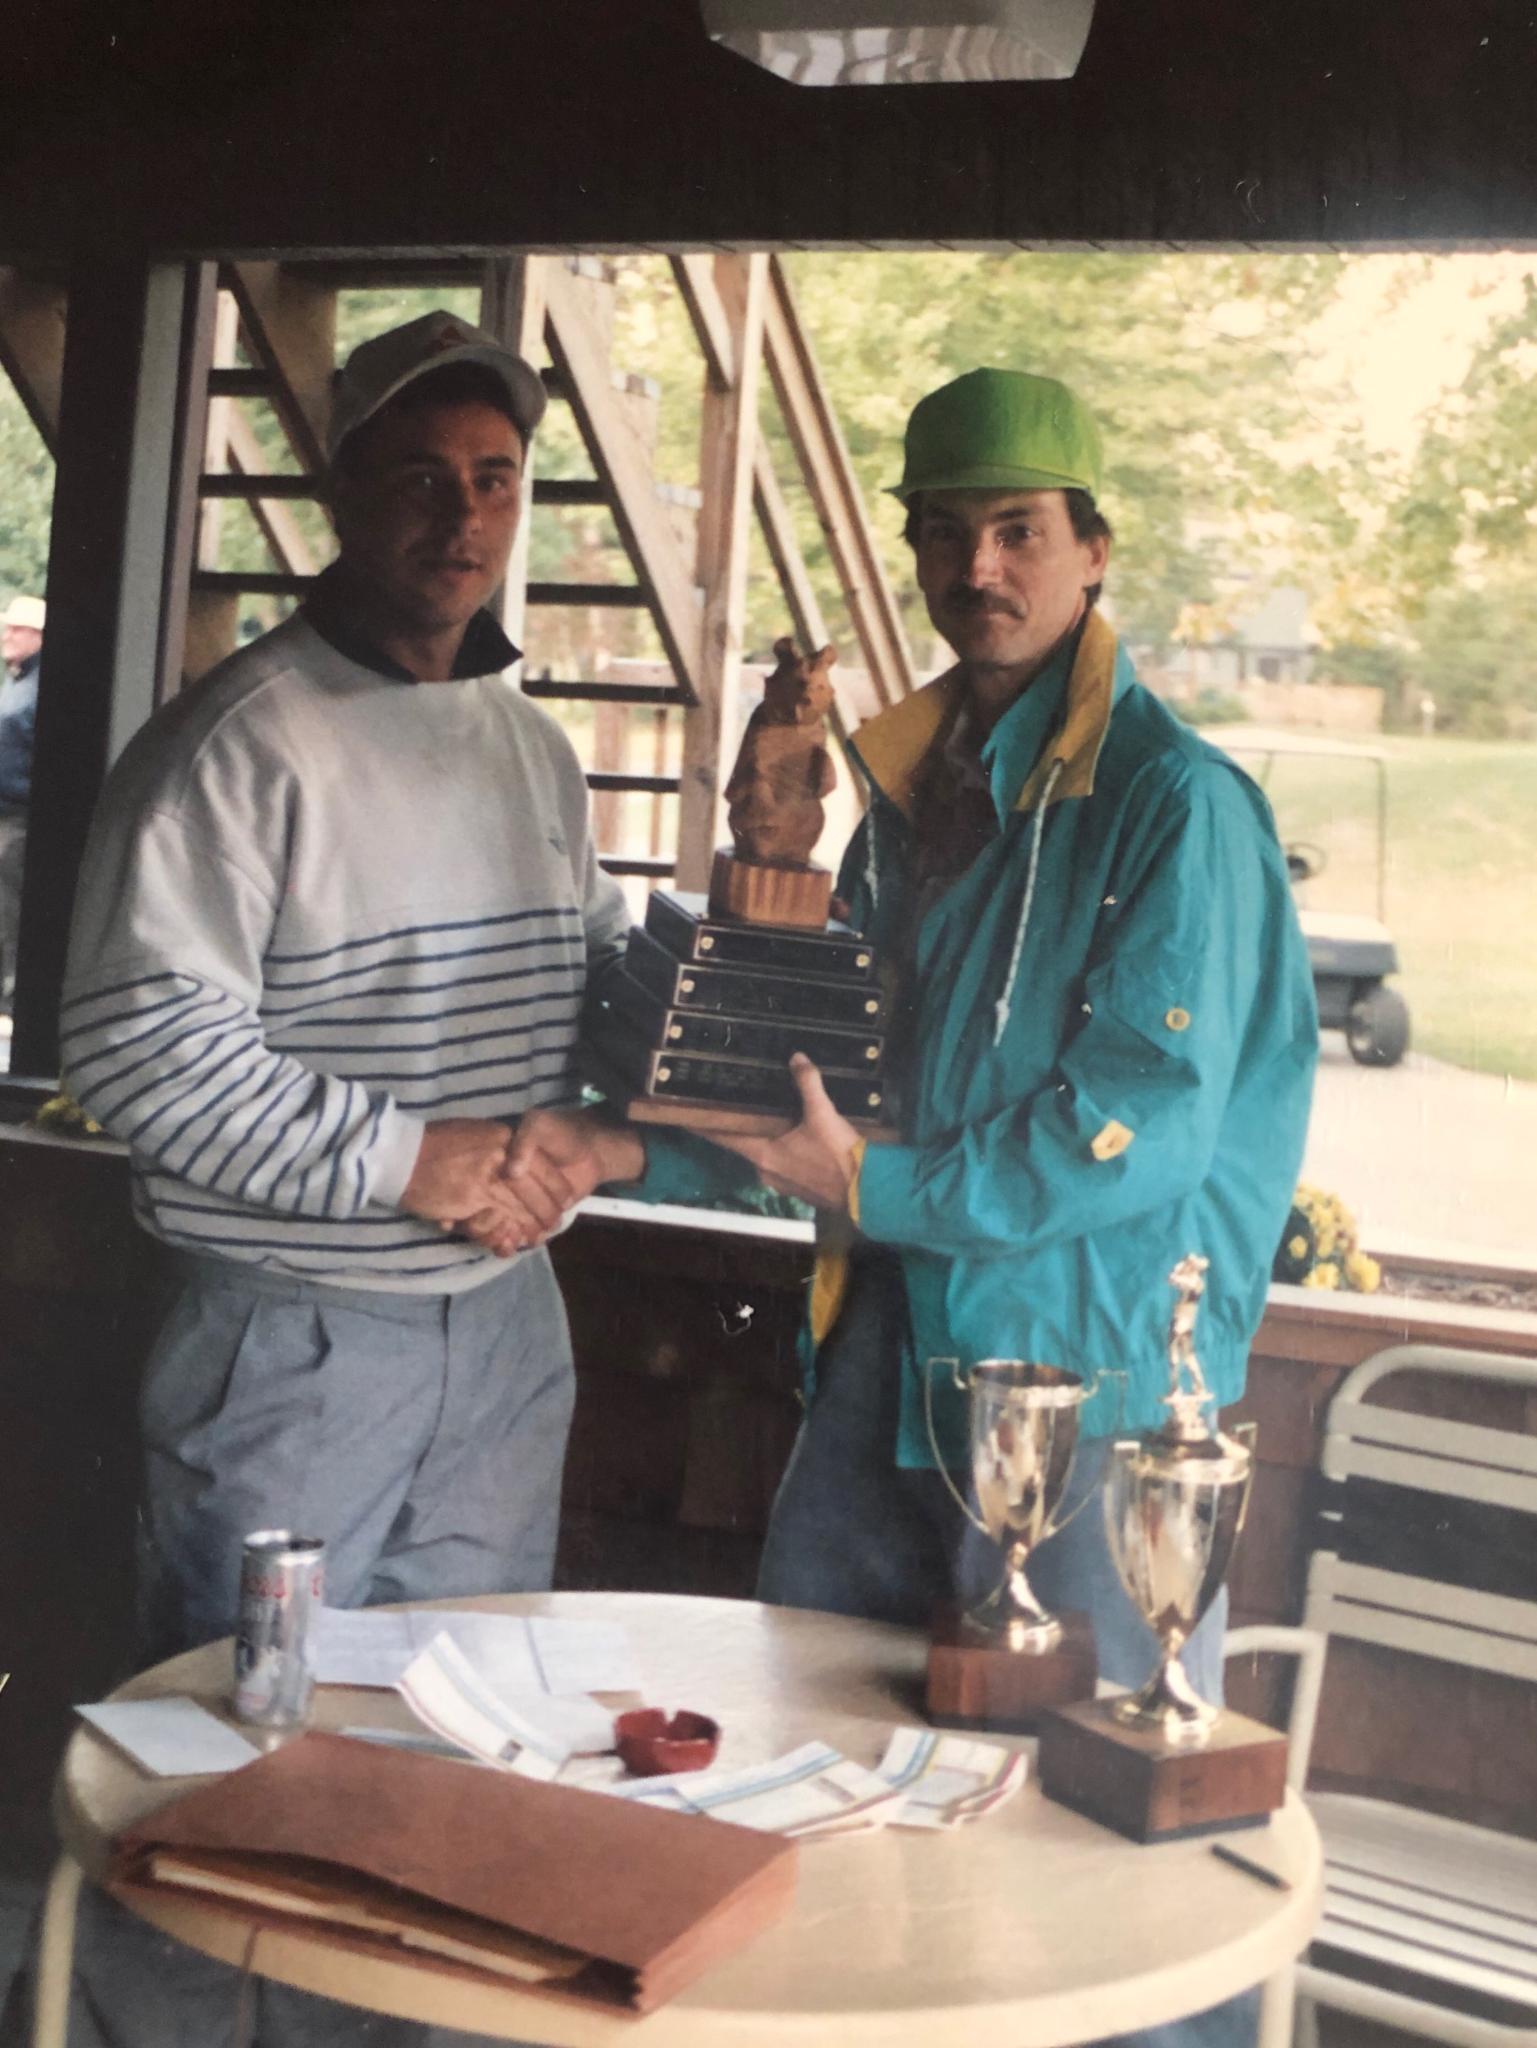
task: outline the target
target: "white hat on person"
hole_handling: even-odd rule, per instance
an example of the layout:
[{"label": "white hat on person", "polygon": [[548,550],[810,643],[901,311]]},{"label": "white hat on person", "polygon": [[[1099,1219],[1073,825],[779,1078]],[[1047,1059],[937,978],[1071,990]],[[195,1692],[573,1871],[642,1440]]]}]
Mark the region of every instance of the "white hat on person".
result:
[{"label": "white hat on person", "polygon": [[46,607],[44,600],[33,596],[18,595],[11,599],[0,621],[0,625],[25,627],[42,633],[45,629]]},{"label": "white hat on person", "polygon": [[506,389],[511,415],[526,443],[546,409],[546,395],[540,375],[526,361],[486,332],[440,309],[362,343],[348,356],[334,388],[327,438],[327,455],[333,460],[342,442],[415,380],[435,370],[471,363],[492,372]]}]

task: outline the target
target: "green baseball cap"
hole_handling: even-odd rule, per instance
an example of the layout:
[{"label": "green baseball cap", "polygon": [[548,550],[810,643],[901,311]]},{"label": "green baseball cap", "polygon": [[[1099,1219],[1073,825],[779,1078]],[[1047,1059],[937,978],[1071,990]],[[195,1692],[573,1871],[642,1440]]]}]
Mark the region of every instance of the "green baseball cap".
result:
[{"label": "green baseball cap", "polygon": [[923,490],[1083,489],[1098,498],[1103,464],[1098,428],[1086,406],[1070,388],[1054,379],[1014,370],[980,368],[964,374],[918,401],[906,430],[904,474],[892,494],[905,501]]}]

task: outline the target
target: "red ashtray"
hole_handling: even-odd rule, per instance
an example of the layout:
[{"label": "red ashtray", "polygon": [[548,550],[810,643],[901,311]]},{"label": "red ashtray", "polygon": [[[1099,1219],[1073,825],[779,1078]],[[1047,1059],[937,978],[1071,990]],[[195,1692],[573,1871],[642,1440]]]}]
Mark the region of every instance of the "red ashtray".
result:
[{"label": "red ashtray", "polygon": [[658,1709],[635,1709],[620,1714],[615,1721],[616,1749],[630,1774],[641,1777],[701,1770],[714,1762],[721,1734],[717,1722],[701,1714],[684,1710],[670,1716]]}]

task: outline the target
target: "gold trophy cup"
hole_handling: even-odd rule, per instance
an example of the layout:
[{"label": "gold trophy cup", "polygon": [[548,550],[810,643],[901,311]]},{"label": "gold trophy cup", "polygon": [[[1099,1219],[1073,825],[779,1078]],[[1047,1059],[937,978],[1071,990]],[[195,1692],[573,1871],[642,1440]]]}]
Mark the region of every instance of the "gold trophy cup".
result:
[{"label": "gold trophy cup", "polygon": [[1156,1839],[1259,1821],[1284,1799],[1286,1743],[1274,1730],[1201,1699],[1183,1669],[1179,1654],[1218,1594],[1243,1524],[1253,1473],[1253,1446],[1211,1426],[1204,1411],[1215,1406],[1194,1350],[1194,1328],[1208,1261],[1192,1254],[1169,1275],[1180,1296],[1171,1324],[1169,1417],[1155,1433],[1113,1445],[1103,1494],[1109,1545],[1125,1590],[1159,1641],[1159,1664],[1142,1688],[1127,1696],[1066,1709],[1043,1725],[1039,1765],[1044,1792],[1138,1839]]},{"label": "gold trophy cup", "polygon": [[970,1609],[945,1608],[936,1620],[929,1653],[926,1702],[929,1718],[941,1725],[1031,1731],[1044,1707],[1092,1695],[1097,1671],[1092,1632],[1082,1613],[1050,1614],[1029,1584],[1026,1566],[1032,1551],[1073,1518],[1059,1516],[1075,1454],[1080,1409],[1094,1390],[1079,1375],[1055,1366],[1012,1360],[987,1360],[963,1371],[950,1360],[953,1383],[968,1395],[969,1462],[977,1506],[973,1509],[949,1475],[935,1435],[931,1380],[925,1375],[926,1418],[939,1472],[970,1523],[1003,1550],[1002,1575],[994,1589]]}]

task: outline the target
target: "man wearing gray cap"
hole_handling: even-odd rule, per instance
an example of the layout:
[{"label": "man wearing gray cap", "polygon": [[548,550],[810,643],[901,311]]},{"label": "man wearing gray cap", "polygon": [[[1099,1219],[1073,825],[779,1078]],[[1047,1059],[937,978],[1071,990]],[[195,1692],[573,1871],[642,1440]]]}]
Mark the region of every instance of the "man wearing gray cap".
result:
[{"label": "man wearing gray cap", "polygon": [[108,780],[84,862],[60,1023],[67,1083],[83,1105],[131,1149],[138,1220],[169,1247],[177,1287],[144,1376],[141,1650],[162,1655],[233,1627],[242,1537],[258,1526],[288,1526],[327,1540],[327,1600],[338,1607],[548,1585],[573,1378],[564,1311],[542,1243],[570,1196],[556,1169],[537,1156],[508,1174],[511,1130],[525,1109],[574,1096],[574,1031],[589,973],[619,951],[628,919],[620,891],[597,867],[582,771],[560,729],[501,674],[518,655],[483,605],[503,579],[519,517],[524,460],[546,399],[535,370],[478,330],[439,312],[359,346],[335,396],[329,488],[340,553],[295,615],[180,696],[135,737]]},{"label": "man wearing gray cap", "polygon": [[30,595],[13,596],[0,620],[0,774],[0,1014],[9,1015],[14,987],[39,671],[46,615],[44,601]]}]

